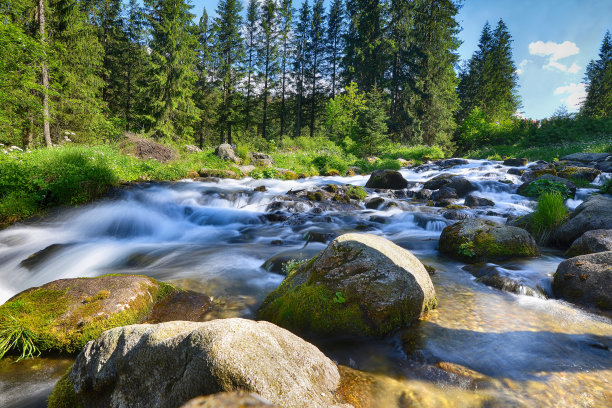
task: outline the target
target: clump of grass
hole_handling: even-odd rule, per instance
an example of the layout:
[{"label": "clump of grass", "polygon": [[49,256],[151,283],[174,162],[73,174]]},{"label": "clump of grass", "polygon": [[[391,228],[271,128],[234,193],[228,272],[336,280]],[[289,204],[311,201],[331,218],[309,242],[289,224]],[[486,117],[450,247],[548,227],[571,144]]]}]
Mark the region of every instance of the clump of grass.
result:
[{"label": "clump of grass", "polygon": [[23,325],[20,321],[13,316],[8,314],[5,314],[0,325],[0,360],[9,352],[13,350],[19,350],[21,353],[17,361],[28,358],[39,356],[41,352],[37,345],[39,341],[38,335],[28,328]]},{"label": "clump of grass", "polygon": [[564,196],[560,193],[556,191],[548,191],[539,196],[537,208],[533,214],[532,223],[532,230],[539,242],[544,243],[548,241],[551,235],[568,217],[568,211],[564,204]]}]

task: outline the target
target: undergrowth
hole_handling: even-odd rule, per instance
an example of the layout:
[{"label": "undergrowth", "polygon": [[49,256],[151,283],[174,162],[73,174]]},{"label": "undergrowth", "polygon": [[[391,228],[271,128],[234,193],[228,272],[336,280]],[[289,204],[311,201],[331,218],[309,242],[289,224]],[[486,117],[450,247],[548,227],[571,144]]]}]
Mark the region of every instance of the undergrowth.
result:
[{"label": "undergrowth", "polygon": [[533,214],[532,223],[532,231],[540,243],[546,243],[551,235],[568,217],[568,211],[564,204],[565,197],[556,191],[549,191],[543,193],[538,199],[538,204],[536,209]]}]

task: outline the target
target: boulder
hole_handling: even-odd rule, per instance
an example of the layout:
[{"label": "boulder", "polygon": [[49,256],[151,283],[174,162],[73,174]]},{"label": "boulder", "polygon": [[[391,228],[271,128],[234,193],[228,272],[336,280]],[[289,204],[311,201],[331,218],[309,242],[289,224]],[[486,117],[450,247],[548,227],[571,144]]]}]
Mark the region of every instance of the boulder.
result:
[{"label": "boulder", "polygon": [[560,158],[560,160],[565,161],[572,161],[586,163],[596,162],[600,162],[605,160],[612,155],[609,153],[576,153],[567,155]]},{"label": "boulder", "polygon": [[612,229],[603,229],[601,230],[592,230],[586,232],[572,243],[571,247],[566,251],[565,255],[567,258],[599,252],[612,251]]},{"label": "boulder", "polygon": [[508,158],[503,161],[503,165],[514,167],[523,167],[527,165],[528,163],[528,159],[524,158]]},{"label": "boulder", "polygon": [[610,173],[612,173],[612,159],[608,158],[607,160],[600,162],[598,162],[595,167],[595,168],[603,172]]},{"label": "boulder", "polygon": [[427,271],[419,260],[408,251],[386,239],[375,235],[350,233],[338,237],[320,254],[293,270],[277,289],[268,296],[258,311],[258,317],[300,333],[339,336],[383,336],[398,328],[405,326],[436,306],[435,291]]},{"label": "boulder", "polygon": [[465,198],[465,205],[472,208],[480,207],[485,206],[493,206],[495,205],[493,201],[486,198],[475,196],[477,195],[471,194]]},{"label": "boulder", "polygon": [[567,179],[548,174],[545,174],[530,181],[525,182],[519,186],[517,193],[524,196],[537,198],[542,192],[553,190],[558,191],[567,197],[574,197],[576,193],[576,185]]},{"label": "boulder", "polygon": [[468,219],[446,227],[442,232],[439,241],[439,248],[442,253],[468,263],[485,262],[491,260],[495,260],[518,257],[534,257],[540,254],[534,239],[526,230],[516,227],[502,225],[489,220],[479,219]]},{"label": "boulder", "polygon": [[525,172],[525,170],[524,169],[514,168],[510,168],[507,172],[508,174],[520,176],[524,174]]},{"label": "boulder", "polygon": [[71,384],[64,398],[57,396],[54,400],[76,399],[83,408],[96,407],[146,407],[175,408],[195,397],[227,391],[242,390],[255,393],[274,404],[285,407],[332,407],[339,403],[336,393],[341,379],[336,365],[315,347],[291,333],[270,323],[234,318],[201,322],[176,321],[152,325],[147,324],[126,326],[106,331],[96,340],[88,343],[78,356],[67,379]]},{"label": "boulder", "polygon": [[216,155],[223,160],[227,160],[238,164],[241,163],[241,159],[235,152],[233,148],[230,144],[222,144],[215,149]]},{"label": "boulder", "polygon": [[587,231],[605,229],[612,229],[612,197],[604,195],[594,195],[578,206],[571,214],[568,221],[559,227],[553,235],[552,241],[562,248],[566,248]]},{"label": "boulder", "polygon": [[267,271],[272,273],[276,273],[282,275],[287,275],[291,268],[291,266],[307,260],[317,254],[320,250],[310,248],[309,247],[299,249],[287,250],[279,253],[273,256],[264,262],[261,267]]},{"label": "boulder", "polygon": [[180,407],[183,408],[235,408],[239,407],[250,408],[268,408],[277,407],[256,394],[243,391],[233,391],[231,392],[226,392],[205,396],[195,398]]},{"label": "boulder", "polygon": [[453,158],[449,159],[442,160],[437,164],[441,167],[444,168],[448,168],[460,165],[464,165],[469,164],[469,161],[465,159],[459,158]]},{"label": "boulder", "polygon": [[424,188],[416,192],[415,197],[416,198],[422,200],[427,200],[431,199],[433,192],[432,190],[426,189]]},{"label": "boulder", "polygon": [[[103,331],[115,327],[144,321],[150,314],[156,305],[177,292],[173,287],[144,276],[128,275],[114,275],[92,278],[60,279],[38,287],[31,288],[16,295],[0,307],[0,327],[3,320],[11,318],[16,320],[20,325],[31,332],[36,339],[35,344],[41,352],[55,351],[73,353],[81,349],[89,341],[99,336]],[[202,307],[210,307],[210,299],[204,297]]]},{"label": "boulder", "polygon": [[249,154],[249,158],[251,163],[256,166],[263,167],[270,167],[274,164],[274,160],[273,159],[270,155],[262,153],[254,152],[250,152]]},{"label": "boulder", "polygon": [[523,181],[528,182],[536,179],[544,175],[550,175],[557,176],[557,169],[552,163],[542,162],[539,161],[534,164],[528,167],[528,169],[523,173],[521,177]]},{"label": "boulder", "polygon": [[606,251],[597,253],[579,256],[565,260],[558,267],[554,275],[552,287],[556,296],[578,304],[589,306],[595,306],[601,309],[608,310],[612,310],[612,251]]},{"label": "boulder", "polygon": [[590,182],[594,181],[601,172],[600,170],[595,169],[588,167],[565,166],[557,171],[558,176],[563,178],[570,179],[577,179],[586,181]]},{"label": "boulder", "polygon": [[434,192],[431,197],[434,201],[441,202],[447,200],[453,200],[458,198],[457,192],[454,188],[446,187],[442,187],[442,188]]},{"label": "boulder", "polygon": [[204,168],[198,172],[200,177],[205,178],[218,178],[237,179],[238,177],[235,171],[230,170],[208,169]]},{"label": "boulder", "polygon": [[372,173],[365,186],[367,188],[383,189],[400,190],[406,188],[408,185],[408,183],[401,174],[400,172],[393,170],[377,170]]},{"label": "boulder", "polygon": [[454,175],[443,174],[433,178],[425,183],[423,187],[425,189],[434,190],[438,190],[444,187],[452,188],[456,191],[458,196],[462,197],[472,191],[476,190],[476,188],[470,181],[463,177]]},{"label": "boulder", "polygon": [[368,209],[377,209],[386,202],[385,201],[382,197],[374,197],[365,202],[365,207]]},{"label": "boulder", "polygon": [[252,165],[243,165],[245,166],[240,166],[239,169],[242,174],[246,176],[249,176],[252,171],[256,169],[256,167]]}]

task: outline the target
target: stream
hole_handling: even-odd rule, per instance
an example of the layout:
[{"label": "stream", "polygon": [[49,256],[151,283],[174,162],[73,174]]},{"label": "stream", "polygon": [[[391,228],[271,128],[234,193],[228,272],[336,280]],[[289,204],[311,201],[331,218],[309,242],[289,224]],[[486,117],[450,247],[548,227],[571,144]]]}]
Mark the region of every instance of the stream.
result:
[{"label": "stream", "polygon": [[[333,184],[364,186],[369,176],[349,177],[318,177],[293,181],[243,179],[202,182],[188,180],[172,183],[141,184],[123,190],[114,196],[86,206],[58,211],[38,221],[17,225],[0,231],[0,304],[22,290],[62,278],[93,277],[111,273],[142,274],[211,296],[218,307],[213,317],[253,317],[259,305],[284,277],[262,267],[265,261],[279,254],[308,258],[325,248],[326,243],[308,241],[308,237],[357,231],[381,235],[414,253],[421,261],[437,270],[431,277],[437,293],[438,307],[424,320],[386,339],[343,339],[312,341],[337,363],[417,388],[422,406],[458,406],[597,407],[612,406],[612,319],[549,297],[552,275],[563,258],[563,252],[545,248],[540,258],[496,263],[502,273],[543,294],[536,296],[507,293],[476,282],[472,274],[462,269],[465,265],[439,254],[437,244],[442,228],[454,222],[443,217],[445,210],[408,197],[400,198],[380,193],[390,204],[378,210],[364,209],[340,212],[314,210],[301,202],[302,210],[283,220],[269,220],[268,206],[289,191]],[[497,162],[471,160],[466,164],[445,169],[432,165],[400,170],[413,192],[421,189],[424,182],[444,172],[464,176],[478,187],[477,195],[493,200],[496,206],[465,210],[470,215],[505,223],[508,216],[518,216],[532,211],[536,203],[514,193],[522,181]],[[0,407],[42,407],[55,382],[71,364],[70,358],[50,357],[15,362],[13,358],[0,359]],[[566,204],[573,209],[595,189],[579,189],[575,198]],[[383,398],[372,406],[388,406]],[[438,367],[462,367],[454,371]],[[263,185],[267,191],[253,191]]]}]

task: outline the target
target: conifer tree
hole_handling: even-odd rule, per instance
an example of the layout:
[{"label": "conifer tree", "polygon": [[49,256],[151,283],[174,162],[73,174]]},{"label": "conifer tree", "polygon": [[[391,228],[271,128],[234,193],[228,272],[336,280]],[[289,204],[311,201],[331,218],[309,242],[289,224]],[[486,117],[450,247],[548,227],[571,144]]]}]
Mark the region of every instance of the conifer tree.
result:
[{"label": "conifer tree", "polygon": [[[129,0],[126,6],[125,14],[124,33],[127,43],[124,49],[122,62],[123,68],[118,72],[123,72],[122,93],[123,118],[125,122],[125,130],[143,130],[143,123],[140,119],[140,115],[143,114],[141,101],[146,99],[144,80],[149,58],[144,41],[145,21],[142,8],[139,4],[138,0]],[[114,75],[118,75],[117,71]]]},{"label": "conifer tree", "polygon": [[310,8],[308,0],[304,0],[299,12],[299,17],[295,27],[294,50],[295,50],[293,68],[293,75],[296,88],[296,124],[295,135],[300,137],[302,129],[302,124],[303,104],[305,89],[305,77],[307,60],[309,59],[308,52],[309,36],[308,31],[310,23]]},{"label": "conifer tree", "polygon": [[280,31],[279,33],[281,45],[280,54],[281,68],[281,95],[280,118],[280,134],[281,138],[285,136],[286,120],[286,100],[288,75],[287,66],[289,59],[291,50],[290,47],[290,39],[293,9],[291,0],[281,0],[279,12],[279,19]]},{"label": "conifer tree", "polygon": [[309,29],[309,46],[308,50],[309,58],[308,74],[311,85],[311,99],[310,122],[310,136],[313,137],[315,128],[315,119],[317,115],[317,102],[318,80],[321,62],[324,50],[324,9],[323,0],[316,0],[313,6],[312,17]]},{"label": "conifer tree", "polygon": [[357,123],[357,129],[355,133],[355,140],[358,154],[365,156],[379,154],[387,137],[387,109],[385,105],[383,92],[375,85],[371,92],[367,93],[364,103],[358,114]]},{"label": "conifer tree", "polygon": [[331,98],[335,97],[339,83],[339,70],[342,54],[344,30],[344,13],[342,0],[333,0],[330,6],[327,22],[327,31],[326,44],[327,62],[331,86]]},{"label": "conifer tree", "polygon": [[237,88],[240,81],[243,76],[243,72],[239,65],[242,61],[244,54],[243,39],[240,32],[242,24],[242,5],[241,0],[220,0],[214,24],[215,35],[213,56],[217,61],[218,67],[216,76],[221,89],[221,105],[219,115],[219,125],[221,132],[221,143],[227,142],[232,144],[232,129],[236,122],[236,115],[238,107],[238,99]]},{"label": "conifer tree", "polygon": [[612,36],[610,31],[606,31],[600,48],[599,59],[591,61],[587,66],[585,79],[587,95],[580,113],[590,117],[608,117],[612,116]]},{"label": "conifer tree", "polygon": [[249,0],[247,7],[246,23],[245,24],[246,72],[247,80],[246,85],[245,108],[245,129],[248,133],[251,124],[252,110],[252,105],[251,101],[254,91],[254,78],[256,62],[257,50],[256,44],[258,36],[258,29],[259,17],[260,17],[258,0]]},{"label": "conifer tree", "polygon": [[263,82],[263,90],[262,95],[263,103],[261,132],[264,139],[268,138],[267,126],[268,124],[268,103],[270,95],[269,90],[273,85],[278,71],[278,43],[277,8],[275,0],[265,0],[262,4],[260,23],[260,34],[258,52],[258,63]]},{"label": "conifer tree", "polygon": [[402,91],[410,87],[409,81],[410,77],[409,67],[411,62],[409,58],[411,27],[412,23],[408,3],[404,0],[391,0],[390,4],[388,24],[386,28],[388,45],[388,52],[389,80],[388,84],[390,97],[389,110],[390,122],[389,127],[391,131],[395,136],[403,141],[406,141],[408,130],[408,125],[405,110],[404,96]]}]

